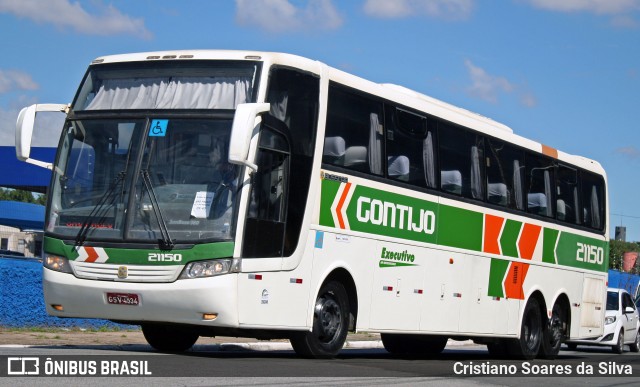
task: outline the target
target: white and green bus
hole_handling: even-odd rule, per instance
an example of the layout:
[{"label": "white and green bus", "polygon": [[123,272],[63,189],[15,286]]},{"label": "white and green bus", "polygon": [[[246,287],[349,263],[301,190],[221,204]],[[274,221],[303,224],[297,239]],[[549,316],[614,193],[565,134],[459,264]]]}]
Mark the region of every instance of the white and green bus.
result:
[{"label": "white and green bus", "polygon": [[[608,262],[608,210],[605,172],[597,162],[564,153],[516,135],[507,126],[399,86],[370,82],[315,61],[288,54],[234,51],[179,51],[106,56],[92,61],[71,105],[36,105],[23,109],[17,123],[16,148],[19,159],[52,168],[45,225],[43,284],[47,313],[61,317],[97,318],[140,325],[149,344],[160,351],[187,351],[201,335],[290,339],[296,353],[308,357],[333,357],[343,348],[348,331],[380,332],[385,348],[392,353],[433,354],[442,351],[449,339],[470,339],[487,345],[491,354],[518,358],[555,357],[563,341],[602,335]],[[28,158],[36,113],[56,110],[67,115],[53,165]]]}]

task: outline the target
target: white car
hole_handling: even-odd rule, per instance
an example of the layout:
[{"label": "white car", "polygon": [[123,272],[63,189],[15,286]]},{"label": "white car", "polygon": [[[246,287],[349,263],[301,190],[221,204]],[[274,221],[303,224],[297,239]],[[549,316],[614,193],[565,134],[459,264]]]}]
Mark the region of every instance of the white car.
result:
[{"label": "white car", "polygon": [[625,289],[607,288],[607,297],[604,332],[602,336],[594,339],[572,340],[565,342],[569,349],[575,349],[578,344],[583,345],[588,345],[611,346],[613,351],[620,354],[624,349],[624,345],[629,345],[631,352],[639,352],[640,348],[640,319],[638,310],[629,293]]}]

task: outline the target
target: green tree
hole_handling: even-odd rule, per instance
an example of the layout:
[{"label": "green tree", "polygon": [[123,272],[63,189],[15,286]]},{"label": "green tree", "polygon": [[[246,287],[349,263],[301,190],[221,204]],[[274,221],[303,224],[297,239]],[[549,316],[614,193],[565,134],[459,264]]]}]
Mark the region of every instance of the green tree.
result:
[{"label": "green tree", "polygon": [[32,192],[28,191],[21,190],[0,188],[0,200],[10,201],[14,201],[30,203],[45,204],[46,202],[46,195],[41,195],[37,198],[35,198]]}]

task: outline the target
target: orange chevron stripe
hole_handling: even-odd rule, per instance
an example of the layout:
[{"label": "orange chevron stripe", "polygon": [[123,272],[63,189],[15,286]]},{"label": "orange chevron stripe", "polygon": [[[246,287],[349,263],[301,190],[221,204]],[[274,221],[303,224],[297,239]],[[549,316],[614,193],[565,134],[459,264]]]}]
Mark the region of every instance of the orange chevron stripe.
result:
[{"label": "orange chevron stripe", "polygon": [[485,225],[484,236],[483,251],[487,253],[497,254],[501,254],[499,239],[501,230],[505,220],[504,218],[487,214],[485,216]]},{"label": "orange chevron stripe", "polygon": [[85,262],[90,262],[90,263],[94,262],[98,259],[99,255],[98,254],[93,247],[84,247],[88,255],[87,260],[86,258]]},{"label": "orange chevron stripe", "polygon": [[526,263],[518,262],[511,262],[509,269],[504,281],[505,296],[508,298],[517,299],[524,299],[523,282],[526,277],[528,269],[530,265]]},{"label": "orange chevron stripe", "polygon": [[532,225],[532,224],[525,223],[521,232],[520,238],[518,242],[518,246],[521,258],[530,260],[533,256],[542,228],[541,226]]},{"label": "orange chevron stripe", "polygon": [[340,199],[338,204],[336,208],[336,214],[339,222],[339,226],[341,229],[345,229],[345,225],[344,220],[342,214],[342,208],[347,197],[351,186],[351,183],[346,183],[345,187],[343,191]]}]

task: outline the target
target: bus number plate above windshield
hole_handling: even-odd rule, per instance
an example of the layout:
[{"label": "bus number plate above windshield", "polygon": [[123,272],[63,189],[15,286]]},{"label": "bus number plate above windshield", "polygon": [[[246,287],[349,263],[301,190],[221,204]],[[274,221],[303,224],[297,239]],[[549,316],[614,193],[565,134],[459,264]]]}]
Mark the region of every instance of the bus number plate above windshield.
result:
[{"label": "bus number plate above windshield", "polygon": [[106,295],[107,301],[109,304],[126,305],[131,305],[135,306],[139,305],[139,297],[137,294],[129,293],[114,293],[108,292]]}]

